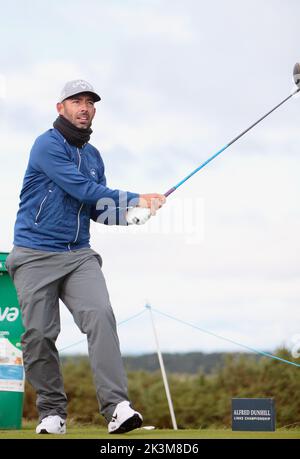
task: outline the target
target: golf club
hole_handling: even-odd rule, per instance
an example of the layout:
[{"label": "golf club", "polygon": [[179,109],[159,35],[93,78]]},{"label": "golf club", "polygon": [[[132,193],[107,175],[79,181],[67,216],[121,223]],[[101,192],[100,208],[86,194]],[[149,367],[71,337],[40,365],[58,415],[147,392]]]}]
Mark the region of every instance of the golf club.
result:
[{"label": "golf club", "polygon": [[222,148],[204,162],[178,183],[167,191],[164,195],[166,197],[172,193],[196,173],[203,168],[211,161],[219,155],[226,149],[234,143],[250,130],[283,104],[300,91],[300,63],[296,63],[294,67],[293,72],[294,81],[297,86],[296,90],[277,105],[259,119],[249,127],[232,140]]}]

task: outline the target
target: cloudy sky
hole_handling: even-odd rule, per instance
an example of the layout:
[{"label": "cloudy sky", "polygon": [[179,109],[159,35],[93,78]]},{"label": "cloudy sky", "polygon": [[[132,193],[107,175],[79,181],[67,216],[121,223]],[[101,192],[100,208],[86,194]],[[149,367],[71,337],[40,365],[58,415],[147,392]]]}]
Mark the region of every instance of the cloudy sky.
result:
[{"label": "cloudy sky", "polygon": [[[296,0],[225,0],[163,0],[74,0],[0,1],[1,10],[0,127],[1,142],[0,155],[1,166],[0,251],[9,251],[12,247],[13,227],[18,206],[20,189],[31,146],[36,136],[49,128],[56,116],[55,105],[62,86],[68,79],[83,78],[91,82],[102,96],[93,126],[92,142],[100,151],[105,162],[109,187],[139,192],[165,192],[254,121],[293,91],[292,68],[300,60],[299,33],[300,3]],[[259,125],[169,197],[166,205],[146,226],[137,228],[110,228],[93,223],[91,227],[91,243],[104,259],[103,269],[117,321],[122,321],[142,311],[147,301],[158,310],[232,340],[254,348],[272,350],[283,344],[291,347],[300,333],[299,312],[300,285],[299,254],[300,215],[299,206],[300,184],[300,97],[295,97]],[[154,314],[162,351],[189,351],[243,350],[238,346]],[[119,333],[123,353],[152,352],[155,348],[149,314],[146,310],[141,316],[120,326]],[[57,347],[63,348],[83,339],[62,303],[62,330]],[[86,352],[86,344],[77,344],[67,352]]]}]

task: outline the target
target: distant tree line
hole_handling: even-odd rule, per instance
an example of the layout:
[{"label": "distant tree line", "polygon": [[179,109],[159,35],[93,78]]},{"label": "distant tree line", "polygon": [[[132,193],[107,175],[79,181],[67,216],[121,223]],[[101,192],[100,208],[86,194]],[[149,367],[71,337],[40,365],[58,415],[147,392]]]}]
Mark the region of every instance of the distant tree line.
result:
[{"label": "distant tree line", "polygon": [[[168,378],[177,421],[179,428],[231,428],[231,399],[235,397],[245,398],[250,397],[271,397],[275,399],[277,428],[285,426],[291,427],[300,425],[300,368],[277,360],[245,354],[233,354],[223,355],[220,360],[213,354],[211,361],[215,361],[215,367],[199,365],[197,373],[186,370],[190,365],[185,366],[185,372],[176,372],[168,371]],[[105,425],[103,418],[99,415],[94,386],[88,358],[76,356],[63,359],[63,371],[66,391],[68,398],[68,408],[69,420],[80,423],[93,423]],[[143,414],[145,425],[153,425],[159,428],[172,428],[170,416],[160,371],[128,370],[128,378],[130,398],[134,403],[135,408]],[[36,419],[35,396],[32,387],[26,384],[26,391],[24,407],[24,417],[28,419]],[[285,359],[297,362],[286,349],[279,349],[275,354]],[[149,357],[151,363],[153,356]],[[180,358],[184,359],[184,354]]]},{"label": "distant tree line", "polygon": [[[170,373],[182,373],[195,374],[201,371],[206,374],[210,374],[223,367],[227,357],[231,354],[233,358],[244,356],[247,358],[256,359],[258,360],[262,357],[258,354],[242,353],[233,353],[219,352],[213,353],[191,352],[186,353],[163,353],[163,359],[166,370]],[[136,371],[141,370],[153,372],[160,369],[158,358],[156,353],[149,354],[134,356],[125,356],[123,360],[127,371]]]}]

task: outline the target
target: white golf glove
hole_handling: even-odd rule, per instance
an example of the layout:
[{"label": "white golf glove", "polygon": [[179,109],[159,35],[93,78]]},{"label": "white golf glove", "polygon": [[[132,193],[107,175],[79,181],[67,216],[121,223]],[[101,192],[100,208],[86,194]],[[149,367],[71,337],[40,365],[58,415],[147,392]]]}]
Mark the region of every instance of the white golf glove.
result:
[{"label": "white golf glove", "polygon": [[146,223],[146,222],[151,216],[151,211],[149,208],[137,207],[132,207],[134,208],[130,208],[127,212],[126,219],[128,224],[135,224],[140,225]]}]

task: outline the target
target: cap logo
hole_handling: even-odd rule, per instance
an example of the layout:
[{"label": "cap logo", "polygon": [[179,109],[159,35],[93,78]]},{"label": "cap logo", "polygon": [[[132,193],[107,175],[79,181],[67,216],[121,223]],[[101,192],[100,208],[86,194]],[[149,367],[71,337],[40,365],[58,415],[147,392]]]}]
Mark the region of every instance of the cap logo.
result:
[{"label": "cap logo", "polygon": [[91,89],[91,90],[93,89],[92,86],[83,80],[79,80],[75,82],[72,85],[73,88],[76,88],[80,87],[82,89]]}]

